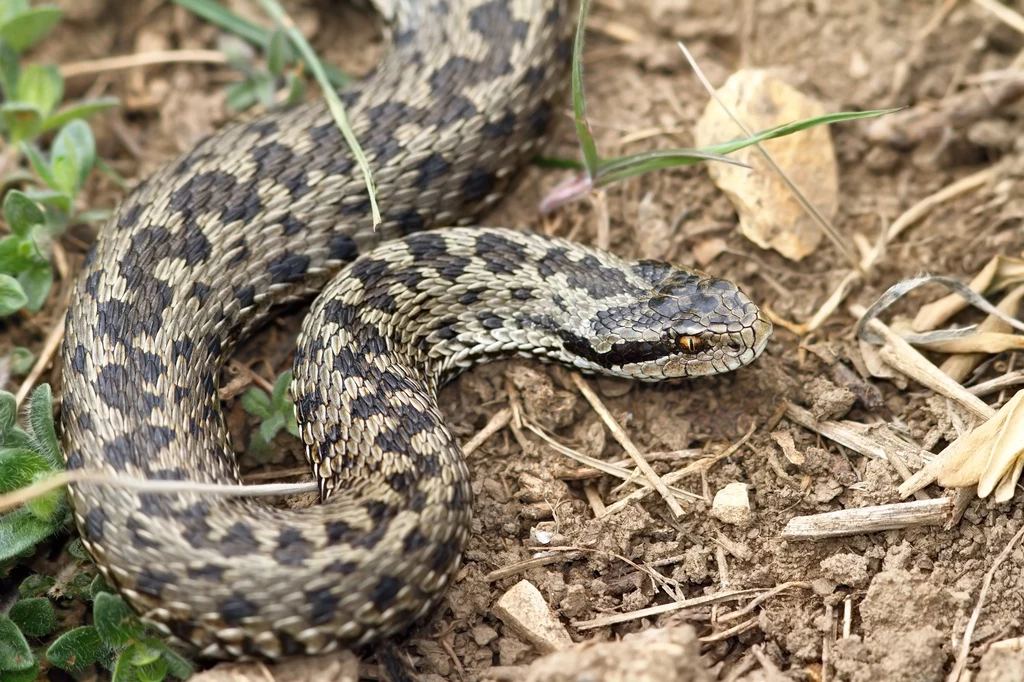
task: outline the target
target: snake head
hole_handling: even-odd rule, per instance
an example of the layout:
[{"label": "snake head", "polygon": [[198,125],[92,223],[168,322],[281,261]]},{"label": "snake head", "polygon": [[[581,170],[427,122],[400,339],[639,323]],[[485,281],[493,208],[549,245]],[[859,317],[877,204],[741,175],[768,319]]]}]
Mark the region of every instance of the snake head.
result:
[{"label": "snake head", "polygon": [[662,337],[671,351],[662,362],[654,363],[667,378],[712,375],[735,370],[752,362],[762,353],[773,333],[773,326],[758,307],[734,284],[728,281],[698,274],[682,272],[664,282],[648,303],[655,318],[661,320]]},{"label": "snake head", "polygon": [[695,272],[675,269],[654,286],[649,297],[598,315],[594,323],[594,333],[589,339],[577,338],[565,340],[565,348],[579,357],[577,365],[602,373],[644,381],[653,381],[720,374],[735,370],[752,362],[762,353],[773,332],[773,326],[757,306],[733,283]]}]

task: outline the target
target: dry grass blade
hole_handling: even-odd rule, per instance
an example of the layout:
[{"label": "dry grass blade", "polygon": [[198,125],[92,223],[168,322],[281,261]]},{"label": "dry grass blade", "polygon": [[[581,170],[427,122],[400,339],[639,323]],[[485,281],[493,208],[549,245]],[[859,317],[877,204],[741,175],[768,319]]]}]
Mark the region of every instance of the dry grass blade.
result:
[{"label": "dry grass blade", "polygon": [[685,513],[666,485],[646,460],[611,414],[597,395],[578,374],[573,374],[572,379],[576,387],[584,396],[603,421],[613,436],[634,460],[637,466],[651,485],[663,498],[676,518],[682,517]]},{"label": "dry grass blade", "polygon": [[[967,287],[980,296],[990,295],[1017,283],[1024,281],[1024,260],[998,255],[989,261],[986,265],[974,278]],[[969,303],[965,297],[956,293],[952,293],[940,299],[922,306],[915,317],[911,327],[917,332],[929,331],[937,328],[967,307]]]},{"label": "dry grass blade", "polygon": [[960,650],[953,669],[947,678],[947,682],[959,682],[966,664],[974,631],[979,618],[996,570],[1007,559],[1024,536],[1024,527],[1022,527],[999,554],[986,574],[976,604],[964,633]]},{"label": "dry grass blade", "polygon": [[1004,502],[1011,498],[1024,465],[1024,390],[1017,392],[994,416],[973,430],[959,437],[937,457],[900,488],[900,493],[917,490],[934,481],[945,487],[959,487],[978,486],[978,495],[983,498],[993,494],[996,502]]},{"label": "dry grass blade", "polygon": [[66,79],[112,71],[149,66],[177,63],[227,64],[227,58],[224,53],[213,50],[160,50],[77,62],[60,66],[59,73]]},{"label": "dry grass blade", "polygon": [[997,169],[993,167],[989,167],[983,170],[961,179],[951,184],[939,191],[923,199],[899,216],[889,227],[886,241],[891,242],[902,232],[922,219],[938,206],[962,194],[980,187],[995,178]]},{"label": "dry grass blade", "polygon": [[65,471],[28,486],[0,496],[0,512],[8,511],[51,491],[73,483],[101,484],[149,493],[172,492],[190,492],[240,497],[274,496],[315,492],[319,489],[316,483],[242,485],[201,483],[185,481],[138,479],[79,469],[72,471]]},{"label": "dry grass blade", "polygon": [[993,413],[992,408],[951,379],[901,337],[879,320],[867,317],[868,310],[858,305],[850,307],[851,313],[861,320],[860,327],[877,335],[884,343],[878,355],[890,366],[918,382],[955,401],[981,419],[988,419]]}]

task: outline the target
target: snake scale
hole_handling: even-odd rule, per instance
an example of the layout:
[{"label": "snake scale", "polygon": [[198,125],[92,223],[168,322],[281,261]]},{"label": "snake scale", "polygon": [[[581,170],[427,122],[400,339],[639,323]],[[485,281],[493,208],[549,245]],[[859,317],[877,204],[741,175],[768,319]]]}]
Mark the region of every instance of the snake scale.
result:
[{"label": "snake scale", "polygon": [[393,47],[371,74],[343,93],[352,125],[371,163],[384,220],[373,229],[363,180],[324,103],[316,102],[231,123],[130,191],[100,232],[73,293],[63,351],[62,424],[67,466],[144,479],[234,483],[241,481],[218,398],[219,372],[236,345],[283,302],[316,299],[298,340],[292,389],[302,438],[321,492],[321,505],[285,510],[255,499],[182,492],[143,492],[89,482],[70,486],[74,515],[86,547],[110,585],[153,626],[202,657],[217,659],[273,659],[374,643],[395,635],[436,606],[458,569],[469,532],[471,491],[467,467],[435,401],[438,387],[472,364],[499,357],[526,356],[594,372],[649,381],[730,372],[759,356],[772,332],[771,324],[733,284],[656,261],[630,262],[578,244],[517,230],[467,227],[496,203],[543,140],[569,72],[571,15],[561,0],[397,0]]}]

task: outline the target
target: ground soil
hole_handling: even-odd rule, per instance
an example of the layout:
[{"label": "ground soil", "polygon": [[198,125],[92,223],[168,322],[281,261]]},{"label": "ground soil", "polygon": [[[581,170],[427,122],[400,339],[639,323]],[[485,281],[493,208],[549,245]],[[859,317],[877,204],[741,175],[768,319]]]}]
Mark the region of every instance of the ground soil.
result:
[{"label": "ground soil", "polygon": [[[537,679],[659,679],[628,671],[623,662],[666,650],[662,679],[939,681],[949,674],[986,573],[1024,520],[1024,495],[1004,504],[974,500],[957,526],[902,530],[814,542],[783,542],[779,531],[794,516],[898,501],[899,474],[889,465],[840,448],[779,416],[787,400],[827,416],[893,424],[908,439],[938,452],[959,423],[949,404],[916,385],[870,380],[883,399],[870,409],[821,357],[859,358],[852,318],[843,305],[818,331],[801,338],[780,325],[761,360],[734,374],[664,388],[588,380],[641,452],[696,450],[719,454],[754,427],[753,436],[735,452],[678,484],[696,495],[677,519],[656,494],[599,520],[585,490],[608,505],[621,496],[612,477],[579,478],[577,465],[525,428],[502,428],[469,457],[475,491],[473,535],[463,568],[442,609],[400,643],[428,680]],[[604,156],[692,144],[691,129],[709,99],[675,44],[683,39],[715,86],[740,67],[766,67],[832,111],[932,105],[965,95],[977,104],[988,101],[975,76],[1008,68],[1024,46],[1024,38],[977,3],[912,0],[721,0],[595,0],[586,55],[588,100],[592,126]],[[860,234],[870,242],[908,207],[960,178],[993,165],[996,179],[941,205],[901,235],[850,301],[869,305],[893,282],[926,271],[968,279],[996,254],[1021,255],[1021,111],[1011,103],[936,129],[922,140],[872,141],[862,121],[832,127],[840,176],[836,228],[849,238]],[[806,322],[849,270],[827,239],[800,264],[755,246],[741,235],[732,205],[698,166],[657,172],[612,186],[595,201],[572,206],[541,222],[537,203],[568,171],[535,168],[485,223],[539,229],[591,243],[602,241],[603,214],[609,219],[608,248],[625,256],[664,258],[692,265],[701,246],[725,241],[704,269],[732,280],[783,319]],[[229,119],[222,91],[237,73],[211,65],[168,65],[75,78],[68,94],[116,94],[126,105],[96,123],[100,153],[129,180],[138,179]],[[454,432],[468,440],[509,404],[566,446],[604,460],[627,458],[564,370],[501,362],[472,371],[442,393]],[[58,64],[157,49],[216,49],[222,34],[167,1],[65,0],[69,20],[38,51],[39,58]],[[994,574],[974,635],[968,670],[978,680],[1024,680],[1021,653],[986,646],[1024,633],[1024,549],[1017,548]],[[575,641],[610,641],[654,628],[676,628],[665,647],[631,636],[603,654],[587,649],[571,660],[538,660],[540,651],[495,616],[491,609],[504,592],[523,579],[534,583]],[[371,19],[336,2],[284,2],[322,55],[355,75],[365,71],[382,49]],[[803,583],[772,596],[738,619],[724,619],[744,601],[660,614],[587,631],[575,623],[728,590],[774,587],[792,581]],[[290,313],[241,351],[238,360],[269,381],[288,366],[301,315]],[[753,514],[744,527],[723,523],[710,514],[712,496],[726,483],[747,483]],[[59,290],[44,313],[3,330],[10,342],[37,348],[61,310]],[[539,529],[553,532],[558,560],[496,579],[488,574],[534,557]],[[280,436],[270,465],[246,458],[248,472],[300,466],[303,455],[289,436]],[[81,226],[64,239],[71,271],[57,289],[66,289],[94,232]],[[576,158],[575,132],[566,108],[547,154]],[[90,206],[111,206],[123,190],[100,178],[90,186]],[[240,452],[252,423],[233,398],[226,403]],[[924,289],[895,306],[905,316],[940,294]],[[1014,357],[1002,354],[970,381],[993,377],[1013,367]],[[771,433],[788,432],[800,457],[788,457]],[[659,474],[683,468],[690,460],[655,461]],[[240,0],[227,3],[258,19],[259,12]],[[957,6],[930,26],[940,4]]]}]

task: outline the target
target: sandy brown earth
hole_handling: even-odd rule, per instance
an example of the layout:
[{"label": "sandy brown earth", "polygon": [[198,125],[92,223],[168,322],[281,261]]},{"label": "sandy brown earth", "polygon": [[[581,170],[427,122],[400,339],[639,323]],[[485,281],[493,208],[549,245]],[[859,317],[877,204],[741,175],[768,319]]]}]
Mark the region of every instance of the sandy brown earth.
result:
[{"label": "sandy brown earth", "polygon": [[[656,493],[599,519],[596,511],[622,497],[617,478],[594,475],[541,439],[529,426],[538,427],[562,446],[609,462],[629,459],[566,372],[517,362],[474,369],[442,394],[455,432],[468,441],[502,410],[512,407],[515,418],[470,455],[476,491],[474,531],[464,566],[442,609],[400,644],[426,680],[880,680],[924,682],[947,679],[986,574],[1024,519],[1024,495],[1004,504],[973,500],[957,526],[897,530],[814,542],[783,541],[779,532],[793,516],[895,502],[901,477],[889,464],[844,449],[781,416],[789,402],[821,416],[888,423],[907,439],[936,453],[956,434],[963,415],[920,385],[869,379],[882,400],[866,400],[855,368],[860,351],[852,335],[855,322],[844,304],[816,331],[802,338],[781,326],[756,365],[730,375],[677,386],[653,387],[587,380],[640,452],[683,454],[652,458],[660,475],[681,469],[702,456],[720,455],[754,429],[748,441],[724,458],[707,461],[677,485],[695,494],[676,519]],[[765,67],[831,111],[907,106],[940,108],[962,98],[976,115],[940,118],[940,124],[873,141],[864,121],[832,127],[839,170],[837,229],[848,238],[861,234],[870,243],[907,208],[957,180],[991,166],[992,180],[939,206],[899,237],[848,301],[869,306],[890,284],[925,271],[968,279],[996,254],[1021,256],[1022,110],[993,94],[1024,48],[1024,37],[978,3],[913,0],[722,0],[595,0],[586,55],[588,105],[599,147],[606,156],[693,143],[692,127],[709,99],[675,44],[683,39],[716,87],[740,67]],[[734,205],[713,185],[704,166],[645,174],[541,222],[536,205],[567,171],[535,168],[486,223],[533,228],[607,246],[619,254],[696,264],[694,253],[717,253],[702,268],[733,281],[783,319],[804,322],[814,314],[850,269],[827,239],[799,264],[757,247],[739,233]],[[172,65],[80,76],[69,83],[71,94],[117,94],[126,106],[96,123],[101,152],[124,176],[136,180],[227,120],[222,89],[237,75],[217,65]],[[165,1],[65,0],[70,20],[39,50],[41,59],[63,63],[160,49],[216,49],[220,33]],[[1024,635],[1024,549],[1017,547],[995,572],[974,632],[967,674],[989,682],[1024,679],[1024,656],[1011,646],[990,644]],[[332,1],[285,2],[321,54],[353,74],[365,71],[381,48],[371,20]],[[540,660],[537,648],[494,614],[500,596],[524,578],[536,586],[574,641],[614,642]],[[241,352],[238,360],[269,381],[288,366],[301,315],[289,313]],[[583,630],[581,624],[668,603],[751,588],[768,589],[796,582],[736,616],[752,595]],[[753,513],[747,525],[724,524],[709,513],[714,493],[733,481],[747,484]],[[43,314],[3,330],[11,343],[38,347],[59,311],[59,292]],[[576,158],[575,133],[566,109],[548,155]],[[278,438],[271,468],[300,466],[301,452],[286,434]],[[82,226],[64,240],[73,272],[94,232]],[[924,288],[895,306],[896,314],[912,316],[921,304],[947,292]],[[90,189],[92,206],[111,206],[122,190],[99,178]],[[239,451],[251,422],[233,399],[227,403]],[[970,383],[1013,369],[1014,355],[993,357]],[[538,554],[538,528],[556,549],[552,560],[519,566]],[[229,3],[255,18],[260,13],[239,0]],[[820,358],[837,357],[849,371],[838,371]],[[254,474],[268,469],[247,459]]]}]

